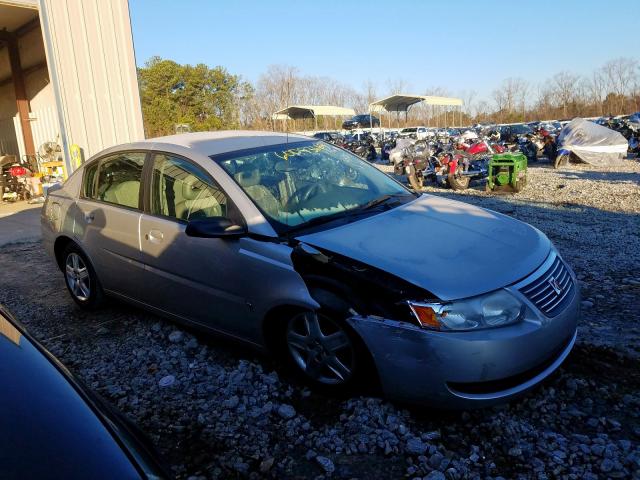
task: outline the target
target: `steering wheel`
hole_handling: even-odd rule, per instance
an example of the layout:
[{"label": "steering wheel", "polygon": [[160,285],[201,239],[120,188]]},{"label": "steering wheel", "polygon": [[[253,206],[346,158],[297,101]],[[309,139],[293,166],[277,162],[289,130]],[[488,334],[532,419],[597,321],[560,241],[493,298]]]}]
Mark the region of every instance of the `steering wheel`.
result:
[{"label": "steering wheel", "polygon": [[328,190],[325,182],[318,182],[314,183],[308,184],[294,192],[285,204],[284,209],[288,211],[297,210],[301,204],[306,203],[311,198],[323,193],[327,193]]}]

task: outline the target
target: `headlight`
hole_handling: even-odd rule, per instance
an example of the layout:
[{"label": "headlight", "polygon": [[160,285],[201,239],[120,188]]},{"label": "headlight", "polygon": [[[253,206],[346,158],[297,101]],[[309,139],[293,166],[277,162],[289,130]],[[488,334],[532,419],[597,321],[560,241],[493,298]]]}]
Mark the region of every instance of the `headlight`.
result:
[{"label": "headlight", "polygon": [[498,290],[488,294],[457,301],[439,303],[407,302],[414,316],[422,327],[442,331],[459,331],[498,327],[515,323],[521,320],[524,310],[524,305],[516,298],[505,290]]}]

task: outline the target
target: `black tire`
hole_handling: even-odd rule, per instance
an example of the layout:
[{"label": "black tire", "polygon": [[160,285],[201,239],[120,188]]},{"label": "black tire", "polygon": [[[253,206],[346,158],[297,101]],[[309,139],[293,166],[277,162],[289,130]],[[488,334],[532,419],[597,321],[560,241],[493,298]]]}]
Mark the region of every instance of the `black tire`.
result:
[{"label": "black tire", "polygon": [[[350,394],[377,384],[374,373],[371,357],[364,343],[348,324],[345,319],[349,316],[347,303],[328,293],[329,302],[334,305],[324,305],[317,311],[298,311],[282,322],[278,329],[279,333],[278,350],[279,357],[284,360],[288,370],[295,376],[315,390],[332,395]],[[331,338],[339,331],[348,345],[335,355],[343,366],[347,367],[349,373],[341,380],[329,364],[322,363],[319,376],[316,368],[309,368],[305,369],[300,357],[306,360],[309,366],[312,352],[291,346],[289,336],[293,332],[303,335],[304,331],[296,329],[305,323],[305,318],[315,318],[322,324],[322,333],[326,334],[326,338]],[[321,352],[323,347],[310,346]]]},{"label": "black tire", "polygon": [[407,176],[409,183],[414,190],[415,191],[421,191],[424,183],[424,181],[422,177],[418,177],[415,170],[415,167],[411,166],[410,171],[407,175]]},{"label": "black tire", "polygon": [[[70,243],[64,250],[61,256],[60,263],[67,288],[72,298],[78,306],[86,310],[94,310],[99,308],[105,303],[105,296],[101,285],[92,264],[82,250],[74,243]],[[81,273],[86,271],[86,277]],[[71,272],[70,267],[75,272]]]},{"label": "black tire", "polygon": [[452,189],[457,191],[464,190],[468,188],[470,183],[470,176],[463,176],[459,175],[449,174],[447,178],[447,182]]}]

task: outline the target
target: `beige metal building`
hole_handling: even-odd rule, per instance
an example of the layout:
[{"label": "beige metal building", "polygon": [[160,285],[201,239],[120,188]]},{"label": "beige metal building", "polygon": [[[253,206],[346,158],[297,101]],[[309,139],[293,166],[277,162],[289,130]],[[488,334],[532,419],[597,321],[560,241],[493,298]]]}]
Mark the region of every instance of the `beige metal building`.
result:
[{"label": "beige metal building", "polygon": [[48,142],[57,142],[62,148],[68,173],[74,169],[69,148],[75,144],[79,146],[85,159],[107,147],[144,138],[128,4],[126,0],[0,0],[0,155],[38,155],[40,146]]}]

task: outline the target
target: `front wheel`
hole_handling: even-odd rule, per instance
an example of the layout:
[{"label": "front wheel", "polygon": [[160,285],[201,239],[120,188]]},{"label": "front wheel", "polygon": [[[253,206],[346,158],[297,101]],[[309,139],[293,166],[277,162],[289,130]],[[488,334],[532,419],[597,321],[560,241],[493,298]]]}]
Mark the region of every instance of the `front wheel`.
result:
[{"label": "front wheel", "polygon": [[365,384],[364,380],[370,368],[366,348],[357,336],[347,325],[345,321],[338,318],[332,312],[322,309],[318,311],[302,311],[290,318],[283,329],[284,352],[290,366],[307,383],[328,393],[349,393]]}]

